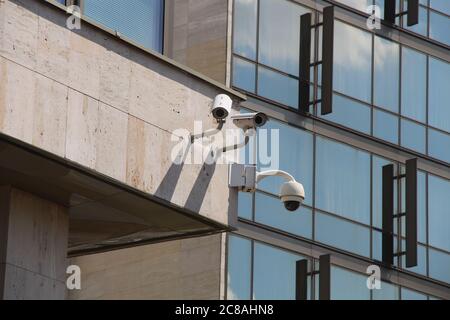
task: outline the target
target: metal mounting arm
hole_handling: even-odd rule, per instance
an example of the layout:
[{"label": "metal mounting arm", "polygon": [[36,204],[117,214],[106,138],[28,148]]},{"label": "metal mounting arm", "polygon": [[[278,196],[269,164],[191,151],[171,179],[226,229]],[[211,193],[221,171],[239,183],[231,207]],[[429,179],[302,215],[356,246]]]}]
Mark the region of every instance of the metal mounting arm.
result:
[{"label": "metal mounting arm", "polygon": [[214,129],[211,129],[201,133],[202,134],[192,135],[191,133],[190,138],[191,143],[195,143],[193,142],[198,139],[210,137],[220,132],[223,128],[225,121],[219,121],[218,127]]},{"label": "metal mounting arm", "polygon": [[262,180],[265,178],[273,176],[277,176],[285,178],[288,182],[290,182],[295,181],[294,177],[288,173],[284,171],[278,170],[268,170],[270,171],[261,172],[256,174],[256,184],[257,184]]}]

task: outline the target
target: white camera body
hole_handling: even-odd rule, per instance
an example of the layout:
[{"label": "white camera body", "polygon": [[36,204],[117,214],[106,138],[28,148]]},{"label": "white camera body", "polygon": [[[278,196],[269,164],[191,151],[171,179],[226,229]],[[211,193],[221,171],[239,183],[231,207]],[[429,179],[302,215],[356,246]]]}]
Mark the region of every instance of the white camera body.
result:
[{"label": "white camera body", "polygon": [[305,191],[303,185],[298,182],[294,181],[290,181],[283,184],[280,191],[280,198],[284,205],[287,210],[292,212],[297,210],[303,203],[305,199]]},{"label": "white camera body", "polygon": [[256,191],[258,183],[263,179],[274,176],[283,177],[286,181],[281,187],[279,197],[288,211],[293,212],[299,209],[299,208],[303,203],[305,199],[305,191],[303,185],[295,180],[289,173],[279,170],[272,170],[258,173],[255,165],[236,164],[234,163],[229,165],[229,188],[238,188],[239,191],[252,193]]},{"label": "white camera body", "polygon": [[223,94],[220,94],[215,97],[212,107],[211,112],[213,116],[216,120],[221,121],[225,120],[229,115],[231,111],[233,102],[231,98],[227,95]]},{"label": "white camera body", "polygon": [[267,115],[263,113],[259,112],[257,113],[250,113],[233,115],[231,118],[236,126],[245,131],[249,130],[250,129],[255,129],[263,126],[267,123],[268,119]]}]

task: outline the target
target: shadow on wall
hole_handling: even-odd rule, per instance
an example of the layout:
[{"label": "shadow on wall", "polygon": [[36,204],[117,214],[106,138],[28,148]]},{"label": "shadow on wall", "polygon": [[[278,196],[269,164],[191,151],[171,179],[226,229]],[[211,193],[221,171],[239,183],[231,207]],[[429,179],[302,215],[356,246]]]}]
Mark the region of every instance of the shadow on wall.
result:
[{"label": "shadow on wall", "polygon": [[[200,210],[206,195],[208,189],[216,169],[216,162],[210,164],[205,161],[200,171],[186,200],[184,207],[198,213]],[[176,163],[174,161],[166,173],[155,193],[156,196],[171,201],[175,192],[180,177],[183,170],[186,158],[191,151],[192,146],[184,150],[184,154],[179,153],[178,158],[182,160]]]},{"label": "shadow on wall", "polygon": [[[107,50],[156,73],[163,77],[184,85],[188,91],[192,91],[206,97],[212,97],[216,95],[218,89],[212,85],[208,86],[199,79],[193,79],[194,76],[174,67],[170,67],[170,63],[164,61],[137,47],[135,47],[94,26],[92,26],[86,22],[82,22],[82,29],[69,31],[71,30],[66,29],[66,21],[69,15],[61,13],[61,10],[44,1],[10,0],[10,2],[19,6],[39,16],[39,19],[44,19],[52,23],[57,27],[64,28],[66,33],[73,32],[92,43],[96,43]],[[188,196],[185,203],[185,207],[195,212],[199,212],[206,196],[206,194],[216,170],[216,164],[211,165],[204,163]],[[156,191],[155,195],[164,199],[171,201],[174,195],[179,180],[184,167],[184,160],[181,165],[172,163],[158,187]],[[235,202],[231,201],[236,196],[230,193],[229,211],[234,212]],[[156,82],[154,86],[159,86]]]}]

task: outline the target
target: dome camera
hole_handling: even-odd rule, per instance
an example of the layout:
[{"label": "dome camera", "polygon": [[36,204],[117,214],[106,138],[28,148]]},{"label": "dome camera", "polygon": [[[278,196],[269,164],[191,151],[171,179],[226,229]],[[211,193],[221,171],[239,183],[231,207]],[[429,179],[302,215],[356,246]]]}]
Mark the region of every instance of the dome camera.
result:
[{"label": "dome camera", "polygon": [[297,210],[305,200],[305,193],[303,185],[295,181],[290,181],[283,184],[281,188],[280,195],[281,200],[288,211],[293,212]]},{"label": "dome camera", "polygon": [[229,187],[238,188],[243,192],[255,192],[259,183],[264,179],[271,177],[281,177],[287,181],[281,187],[279,197],[288,211],[291,212],[298,210],[305,200],[305,191],[303,185],[295,180],[295,178],[290,174],[281,170],[270,170],[262,172],[257,172],[256,165],[234,164],[229,165]]}]

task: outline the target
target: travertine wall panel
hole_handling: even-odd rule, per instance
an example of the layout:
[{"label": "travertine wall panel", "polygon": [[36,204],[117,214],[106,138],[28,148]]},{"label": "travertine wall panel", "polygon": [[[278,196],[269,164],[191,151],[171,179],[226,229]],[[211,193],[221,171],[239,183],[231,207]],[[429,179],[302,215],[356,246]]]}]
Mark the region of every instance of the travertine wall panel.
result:
[{"label": "travertine wall panel", "polygon": [[204,237],[163,243],[121,250],[89,256],[72,258],[69,263],[79,265],[82,270],[82,290],[69,292],[69,299],[218,299],[220,292],[220,257],[221,235]]},{"label": "travertine wall panel", "polygon": [[99,101],[78,92],[69,88],[68,99],[67,134],[66,151],[66,157],[73,161],[92,169],[95,169],[96,159],[96,135],[98,131],[99,121]]},{"label": "travertine wall panel", "polygon": [[15,137],[28,143],[32,143],[33,137],[33,117],[35,100],[36,78],[34,73],[30,70],[1,57],[0,62],[0,100],[3,104],[0,106],[1,112],[0,122],[2,126],[2,132]]},{"label": "travertine wall panel", "polygon": [[[9,0],[0,3],[0,81],[0,131],[23,141],[29,143],[146,192],[156,195],[223,223],[228,223],[229,191],[226,185],[227,165],[208,166],[201,163],[177,165],[172,162],[172,150],[178,143],[179,128],[191,133],[199,125],[205,130],[217,126],[210,114],[210,107],[215,96],[223,91],[210,83],[134,47],[84,22],[81,30],[72,31],[66,28],[65,23],[67,17],[63,12],[40,1]],[[189,28],[204,28],[214,22],[209,19],[203,24],[190,24]],[[206,3],[195,3],[196,10],[205,10]],[[210,7],[219,12],[219,3]],[[213,191],[222,194],[219,198],[213,196]],[[194,38],[194,43],[201,42],[201,38]],[[229,128],[233,125],[228,122],[225,128]]]},{"label": "travertine wall panel", "polygon": [[5,235],[4,251],[0,253],[0,272],[1,298],[6,299],[64,299],[66,295],[67,246],[69,219],[67,209],[54,203],[20,190],[3,186],[0,190],[3,203],[0,209],[0,221],[4,222],[0,227],[1,233]]},{"label": "travertine wall panel", "polygon": [[32,113],[33,117],[33,144],[43,149],[62,157],[65,157],[65,146],[68,97],[68,88],[61,84],[46,77],[36,74],[35,85],[35,104]]}]

